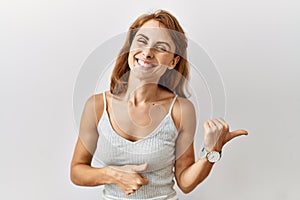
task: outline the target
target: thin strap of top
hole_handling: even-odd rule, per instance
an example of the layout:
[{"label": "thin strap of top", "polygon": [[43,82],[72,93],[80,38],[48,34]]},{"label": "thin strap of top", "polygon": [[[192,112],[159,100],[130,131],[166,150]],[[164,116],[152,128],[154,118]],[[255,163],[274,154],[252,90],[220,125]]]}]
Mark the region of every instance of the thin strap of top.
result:
[{"label": "thin strap of top", "polygon": [[106,109],[106,92],[103,92],[103,96],[104,106],[104,112]]},{"label": "thin strap of top", "polygon": [[170,107],[169,110],[168,114],[170,114],[176,101],[176,99],[178,95],[176,93],[175,97],[174,97]]},{"label": "thin strap of top", "polygon": [[[169,109],[169,112],[167,113],[171,113],[172,110],[176,101],[176,99],[178,95],[176,94],[173,99],[171,105]],[[104,106],[104,110],[106,110],[106,94],[107,93],[103,92],[103,96]]]}]

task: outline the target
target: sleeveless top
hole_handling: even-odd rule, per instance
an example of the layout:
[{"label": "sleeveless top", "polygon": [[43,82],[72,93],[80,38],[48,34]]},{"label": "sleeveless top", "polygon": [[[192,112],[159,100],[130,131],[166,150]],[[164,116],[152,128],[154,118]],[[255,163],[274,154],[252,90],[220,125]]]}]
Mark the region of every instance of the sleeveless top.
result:
[{"label": "sleeveless top", "polygon": [[171,115],[171,112],[177,97],[176,94],[174,98],[167,114],[153,131],[145,137],[134,142],[126,139],[119,135],[112,127],[107,111],[105,91],[103,94],[104,102],[104,110],[101,118],[98,123],[97,128],[99,136],[97,143],[97,147],[94,153],[94,159],[106,166],[115,165],[113,166],[134,165],[139,165],[148,162],[148,167],[146,171],[140,173],[148,178],[148,184],[143,186],[131,195],[126,195],[114,184],[108,184],[104,185],[103,194],[104,199],[111,199],[115,200],[126,199],[153,199],[158,200],[175,198],[176,193],[173,187],[174,185],[174,171],[173,171],[175,160],[175,145],[178,134],[178,132]]}]

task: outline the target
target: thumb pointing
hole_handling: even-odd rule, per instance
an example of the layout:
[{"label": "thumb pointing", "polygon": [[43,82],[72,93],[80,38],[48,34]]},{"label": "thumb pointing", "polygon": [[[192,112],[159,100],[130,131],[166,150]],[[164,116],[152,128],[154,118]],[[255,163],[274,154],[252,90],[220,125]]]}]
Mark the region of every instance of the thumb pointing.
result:
[{"label": "thumb pointing", "polygon": [[245,130],[239,129],[241,130],[235,130],[237,131],[230,132],[231,138],[232,139],[238,136],[244,135],[248,135],[248,132]]}]

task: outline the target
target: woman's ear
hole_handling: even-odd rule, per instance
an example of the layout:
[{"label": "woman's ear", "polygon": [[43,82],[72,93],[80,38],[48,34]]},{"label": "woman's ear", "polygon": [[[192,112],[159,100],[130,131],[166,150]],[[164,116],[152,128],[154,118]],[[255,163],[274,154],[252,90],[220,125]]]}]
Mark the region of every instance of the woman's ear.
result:
[{"label": "woman's ear", "polygon": [[178,55],[174,57],[171,62],[169,69],[174,69],[179,61],[180,61],[180,55],[179,57]]}]

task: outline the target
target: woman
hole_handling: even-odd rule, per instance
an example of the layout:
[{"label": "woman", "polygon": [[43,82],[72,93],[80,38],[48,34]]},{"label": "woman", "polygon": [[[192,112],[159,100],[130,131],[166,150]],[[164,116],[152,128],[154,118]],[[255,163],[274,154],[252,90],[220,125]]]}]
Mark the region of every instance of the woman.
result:
[{"label": "woman", "polygon": [[[175,17],[165,11],[161,10],[152,14],[143,15],[136,20],[129,29],[125,43],[116,61],[115,67],[111,78],[110,91],[94,95],[87,100],[81,119],[79,136],[74,153],[71,166],[71,180],[75,185],[90,186],[105,185],[103,192],[103,199],[178,199],[174,188],[174,177],[179,188],[185,193],[189,193],[208,176],[215,162],[220,159],[222,147],[229,141],[235,137],[248,134],[246,130],[240,130],[229,132],[229,125],[221,118],[208,120],[204,124],[204,146],[203,151],[206,155],[199,160],[195,162],[193,142],[196,125],[196,117],[193,105],[186,97],[186,84],[189,74],[186,56],[187,40],[181,27]],[[96,168],[91,166],[93,156],[104,163],[104,167]]]}]

